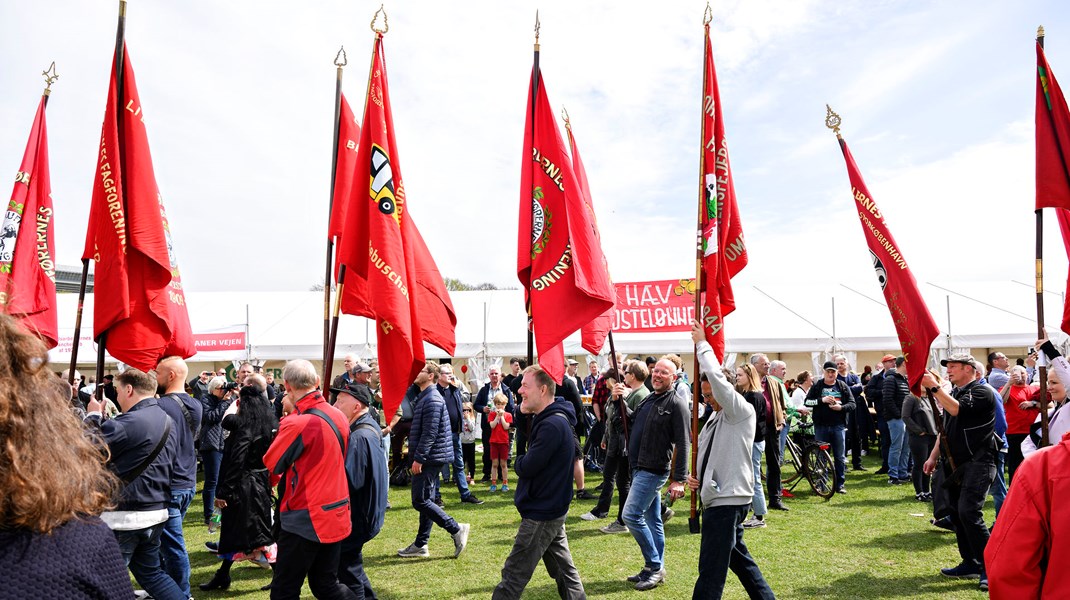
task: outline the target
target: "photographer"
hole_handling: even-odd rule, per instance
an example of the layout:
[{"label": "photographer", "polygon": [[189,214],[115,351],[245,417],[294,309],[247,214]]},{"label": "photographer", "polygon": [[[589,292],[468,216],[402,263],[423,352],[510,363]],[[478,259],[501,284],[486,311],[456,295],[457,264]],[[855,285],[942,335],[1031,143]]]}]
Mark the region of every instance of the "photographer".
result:
[{"label": "photographer", "polygon": [[213,375],[211,371],[202,371],[197,378],[190,381],[189,385],[192,390],[192,395],[196,400],[201,400],[209,394],[208,385]]},{"label": "photographer", "polygon": [[202,404],[201,437],[200,451],[204,470],[204,479],[202,498],[205,524],[207,525],[211,519],[224,445],[224,434],[221,423],[234,398],[235,393],[239,386],[237,382],[227,382],[225,377],[215,377],[208,382],[208,394],[200,400]]}]

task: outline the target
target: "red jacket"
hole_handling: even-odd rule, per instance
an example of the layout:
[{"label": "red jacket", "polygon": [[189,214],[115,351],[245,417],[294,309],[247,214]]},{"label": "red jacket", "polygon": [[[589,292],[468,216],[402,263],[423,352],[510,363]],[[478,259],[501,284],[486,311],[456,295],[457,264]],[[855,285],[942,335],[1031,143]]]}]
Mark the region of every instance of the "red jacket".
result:
[{"label": "red jacket", "polygon": [[[296,412],[283,419],[276,437],[264,457],[264,463],[271,474],[271,483],[273,487],[282,480],[280,510],[282,530],[295,534],[314,542],[331,543],[345,539],[351,531],[351,522],[348,487],[344,464],[345,447],[348,437],[348,421],[340,411],[327,403],[320,392],[316,391],[306,395],[296,402]],[[335,433],[325,420],[307,411],[314,408],[320,410],[330,418],[342,436],[341,447]]]},{"label": "red jacket", "polygon": [[1060,443],[1028,457],[1015,473],[1012,487],[1000,511],[1004,516],[998,520],[985,550],[985,564],[990,586],[989,595],[992,600],[1054,599],[1067,597],[1070,589],[1070,511],[1065,510],[1070,497],[1070,433]]}]

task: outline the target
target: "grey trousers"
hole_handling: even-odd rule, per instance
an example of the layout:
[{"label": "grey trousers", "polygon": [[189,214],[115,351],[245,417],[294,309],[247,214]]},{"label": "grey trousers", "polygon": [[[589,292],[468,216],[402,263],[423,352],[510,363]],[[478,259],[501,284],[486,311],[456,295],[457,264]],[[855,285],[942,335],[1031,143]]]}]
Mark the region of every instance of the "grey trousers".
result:
[{"label": "grey trousers", "polygon": [[544,562],[548,574],[556,581],[559,595],[562,599],[577,600],[585,600],[586,596],[580,576],[571,557],[564,525],[565,517],[549,521],[538,521],[530,519],[522,519],[516,536],[514,545],[502,569],[502,580],[496,587],[492,596],[493,600],[510,600],[519,599],[540,560]]}]

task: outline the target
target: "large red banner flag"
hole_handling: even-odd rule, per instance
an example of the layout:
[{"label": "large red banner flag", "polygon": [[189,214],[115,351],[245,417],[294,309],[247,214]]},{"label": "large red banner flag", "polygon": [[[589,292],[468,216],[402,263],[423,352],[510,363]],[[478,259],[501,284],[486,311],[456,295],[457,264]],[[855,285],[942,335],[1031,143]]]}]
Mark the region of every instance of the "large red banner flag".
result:
[{"label": "large red banner flag", "polygon": [[342,294],[341,312],[375,318],[384,409],[388,415],[396,410],[409,386],[423,368],[425,360],[423,341],[415,296],[418,285],[414,252],[408,247],[413,228],[405,224],[412,221],[408,214],[402,174],[395,139],[381,34],[376,32],[362,129],[357,149],[356,170],[339,249],[341,260],[347,269],[347,282]]},{"label": "large red banner flag", "polygon": [[909,381],[913,394],[921,395],[920,383],[927,366],[931,344],[940,332],[923,299],[913,276],[885,221],[883,214],[872,199],[845,141],[837,132],[838,138],[846,163],[857,212],[875,270],[894,324],[906,362]]},{"label": "large red banner flag", "polygon": [[[594,210],[592,198],[585,170],[574,136],[570,121],[566,118],[565,127],[568,138],[572,159],[573,168],[577,183],[585,208],[585,212],[578,216],[587,220],[587,226],[592,229],[597,243],[597,253],[602,261],[602,266],[606,279],[606,283],[611,289],[615,289],[610,276],[607,262],[601,248],[600,235]],[[581,331],[581,346],[589,352],[596,355],[600,353],[611,330],[614,314],[616,296],[614,293],[614,302],[612,306],[593,320],[582,326]]]},{"label": "large red banner flag", "polygon": [[169,224],[154,173],[143,112],[129,55],[124,43],[121,99],[113,65],[99,151],[83,259],[92,259],[95,263],[94,338],[106,334],[106,350],[118,360],[145,371],[153,369],[160,358],[175,355],[187,358],[196,353],[180,275],[175,256]]},{"label": "large red banner flag", "polygon": [[[335,182],[328,233],[329,238],[337,240],[343,233],[347,219],[347,214],[357,169],[357,151],[361,128],[344,94],[341,94],[340,115]],[[336,253],[335,275],[340,262],[340,255]]]},{"label": "large red banner flag", "polygon": [[1066,100],[1048,64],[1041,44],[1037,41],[1037,78],[1035,119],[1036,139],[1036,209],[1051,207],[1070,210],[1070,115]]},{"label": "large red banner flag", "polygon": [[41,98],[7,209],[4,215],[0,232],[0,310],[17,318],[26,329],[41,338],[49,349],[58,346],[58,327],[54,260],[55,252],[45,111],[48,97],[47,92]]},{"label": "large red banner flag", "polygon": [[563,340],[569,335],[612,308],[616,293],[608,279],[597,233],[586,216],[587,209],[562,138],[556,124],[539,70],[535,65],[529,91],[522,167],[518,238],[518,277],[524,288],[540,365],[558,383],[564,378]]},{"label": "large red banner flag", "polygon": [[702,133],[700,197],[700,224],[703,249],[702,270],[702,320],[706,338],[720,361],[724,359],[725,345],[723,318],[735,310],[735,303],[731,279],[747,265],[748,258],[731,170],[723,117],[710,36],[710,26],[705,24],[704,89],[702,112]]}]

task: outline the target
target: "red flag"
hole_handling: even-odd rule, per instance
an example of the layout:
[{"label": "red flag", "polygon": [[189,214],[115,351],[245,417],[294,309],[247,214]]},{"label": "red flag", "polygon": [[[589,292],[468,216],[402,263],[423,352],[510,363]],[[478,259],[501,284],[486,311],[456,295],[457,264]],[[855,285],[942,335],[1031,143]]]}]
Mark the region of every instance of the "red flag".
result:
[{"label": "red flag", "polygon": [[174,253],[169,225],[154,174],[142,109],[128,50],[123,49],[122,99],[118,98],[117,82],[113,65],[93,192],[84,258],[95,260],[94,338],[107,332],[106,349],[114,358],[142,370],[151,370],[163,356],[176,355],[187,358],[195,353],[181,279]]},{"label": "red flag", "polygon": [[[1067,210],[1057,209],[1058,220],[1068,258],[1070,260],[1070,214]],[[1064,302],[1063,313],[1061,324],[1061,330],[1070,334],[1070,302]],[[1070,300],[1070,277],[1067,277],[1065,298]]]},{"label": "red flag", "polygon": [[51,195],[45,111],[48,97],[46,92],[40,101],[14,187],[0,230],[0,310],[17,318],[27,330],[41,338],[50,349],[58,345],[58,333],[54,258],[55,250],[52,218],[53,210]]},{"label": "red flag", "polygon": [[1052,207],[1070,210],[1070,130],[1070,111],[1064,96],[1048,64],[1042,46],[1037,42],[1037,85],[1035,118],[1036,140],[1036,208]]},{"label": "red flag", "polygon": [[940,333],[919,291],[915,280],[885,221],[884,216],[871,197],[845,141],[837,134],[845,159],[857,212],[877,276],[894,323],[906,363],[911,390],[916,395],[921,395],[920,384],[927,365],[931,343]]},{"label": "red flag", "polygon": [[[601,260],[606,279],[606,285],[611,289],[615,289],[610,278],[607,262],[601,248],[600,237],[596,215],[593,208],[593,202],[585,170],[569,121],[566,119],[566,133],[568,137],[572,159],[573,168],[580,194],[586,210],[581,214],[581,218],[586,217],[596,239],[597,255]],[[581,327],[581,346],[589,352],[596,355],[600,353],[607,337],[611,330],[616,298],[614,294],[613,305],[605,312]]]},{"label": "red flag", "polygon": [[[341,303],[342,313],[363,315],[376,320],[384,409],[388,415],[396,410],[406,390],[424,366],[425,357],[415,295],[418,286],[414,253],[410,247],[413,228],[406,207],[404,185],[394,133],[381,34],[376,33],[361,136],[358,143],[355,176],[346,216],[346,224],[340,240],[340,256],[347,269],[347,280]],[[351,286],[348,280],[351,274],[355,280]],[[366,188],[361,181],[369,182]]]},{"label": "red flag", "polygon": [[564,375],[563,339],[613,307],[615,293],[608,280],[597,234],[591,221],[586,218],[587,207],[557,126],[537,67],[534,67],[530,87],[522,163],[518,249],[518,277],[524,288],[540,364],[555,381],[562,382]]},{"label": "red flag", "polygon": [[402,226],[406,229],[407,250],[412,250],[415,266],[416,292],[415,296],[421,332],[424,340],[438,347],[451,356],[454,355],[456,349],[455,330],[457,320],[453,306],[442,276],[426,244],[411,218],[406,212]]},{"label": "red flag", "polygon": [[[357,169],[357,151],[361,128],[343,93],[340,105],[340,115],[335,182],[329,226],[328,237],[336,240],[341,237],[345,227],[347,213],[354,183],[353,179]],[[335,276],[337,277],[341,256],[335,253]]]},{"label": "red flag", "polygon": [[703,288],[698,291],[702,294],[702,317],[706,338],[719,360],[724,360],[725,344],[722,319],[735,310],[735,301],[730,280],[747,265],[748,259],[731,171],[725,130],[708,23],[705,27],[704,90],[702,125],[702,176],[700,198],[701,227],[703,244]]}]

